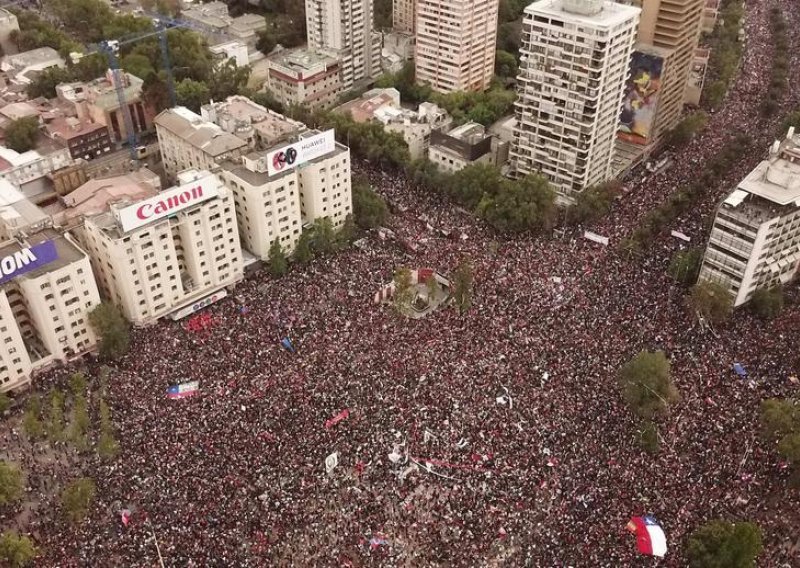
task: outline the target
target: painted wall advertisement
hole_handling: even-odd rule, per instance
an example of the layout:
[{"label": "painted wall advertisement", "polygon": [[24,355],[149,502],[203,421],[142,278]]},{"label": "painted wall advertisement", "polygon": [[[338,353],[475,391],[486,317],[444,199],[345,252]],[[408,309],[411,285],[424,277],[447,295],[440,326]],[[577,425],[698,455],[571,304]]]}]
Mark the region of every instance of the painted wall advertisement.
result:
[{"label": "painted wall advertisement", "polygon": [[626,87],[618,134],[621,139],[634,144],[644,145],[648,144],[651,138],[657,111],[659,95],[664,65],[664,59],[657,55],[634,51],[631,60],[631,73]]},{"label": "painted wall advertisement", "polygon": [[48,240],[33,246],[27,247],[7,255],[0,258],[0,285],[12,280],[16,277],[44,266],[58,259],[58,252],[54,241]]},{"label": "painted wall advertisement", "polygon": [[333,151],[335,147],[334,130],[329,130],[267,153],[266,158],[268,175],[271,176],[289,170]]}]

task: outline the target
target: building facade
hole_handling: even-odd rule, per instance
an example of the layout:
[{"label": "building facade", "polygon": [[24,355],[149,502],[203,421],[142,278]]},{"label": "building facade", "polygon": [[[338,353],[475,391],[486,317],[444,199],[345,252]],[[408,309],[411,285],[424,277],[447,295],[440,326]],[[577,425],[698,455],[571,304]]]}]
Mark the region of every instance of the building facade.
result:
[{"label": "building facade", "polygon": [[0,279],[0,392],[21,389],[30,383],[32,373],[57,361],[64,361],[80,355],[94,348],[97,338],[89,322],[89,313],[101,302],[88,257],[67,234],[60,234],[49,228],[35,234],[3,243],[0,247],[0,265],[2,272]]},{"label": "building facade", "polygon": [[786,139],[773,145],[767,160],[761,162],[718,207],[699,274],[699,281],[717,282],[728,290],[736,307],[748,302],[756,290],[772,288],[786,283],[795,277],[800,261],[800,138],[791,128]]},{"label": "building facade", "polygon": [[381,36],[373,30],[374,15],[373,0],[305,0],[308,50],[336,57],[341,63],[341,77],[343,90],[348,90],[380,74]]},{"label": "building facade", "polygon": [[205,120],[199,115],[184,107],[175,107],[161,112],[154,121],[165,171],[174,180],[179,171],[192,168],[213,171],[225,160],[236,158],[247,152],[248,145],[247,141],[233,134],[226,132],[220,127]]},{"label": "building facade", "polygon": [[113,144],[107,127],[102,124],[80,119],[76,117],[61,117],[49,122],[45,128],[48,135],[55,140],[59,141],[67,147],[71,158],[89,160],[107,153],[111,151]]},{"label": "building facade", "polygon": [[237,231],[233,196],[217,176],[206,171],[188,170],[178,176],[179,185],[137,201],[124,200],[108,204],[108,210],[86,217],[76,233],[91,259],[97,281],[103,295],[119,307],[127,319],[136,325],[144,325],[203,300],[240,281],[243,276],[242,255]]},{"label": "building facade", "polygon": [[281,104],[286,106],[295,105],[305,105],[312,109],[326,109],[335,104],[343,90],[341,65],[339,60],[330,56],[301,49],[300,50],[284,51],[272,56],[267,59],[268,71],[265,86]]},{"label": "building facade", "polygon": [[540,173],[547,177],[562,198],[569,200],[574,194],[611,178],[615,142],[640,9],[602,0],[538,0],[525,9],[522,34],[521,62],[518,80],[518,98],[515,104],[516,124],[510,158],[517,175]]},{"label": "building facade", "polygon": [[417,0],[393,0],[393,10],[392,14],[393,20],[393,27],[394,31],[412,34],[416,34],[416,18]]},{"label": "building facade", "polygon": [[415,57],[417,82],[430,85],[436,91],[446,93],[457,91],[485,91],[489,86],[494,74],[499,0],[417,0],[416,11],[416,46]]},{"label": "building facade", "polygon": [[482,125],[475,123],[466,123],[446,133],[435,131],[431,133],[428,154],[428,158],[439,170],[449,173],[455,173],[468,165],[476,163],[495,164],[492,152],[492,136],[488,134]]}]

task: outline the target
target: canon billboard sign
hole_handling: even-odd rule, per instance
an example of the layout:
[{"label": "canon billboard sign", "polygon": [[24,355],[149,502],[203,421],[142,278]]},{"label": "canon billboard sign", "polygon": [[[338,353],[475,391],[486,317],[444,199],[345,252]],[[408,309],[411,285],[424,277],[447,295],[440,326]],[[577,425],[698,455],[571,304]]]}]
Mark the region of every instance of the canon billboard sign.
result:
[{"label": "canon billboard sign", "polygon": [[268,175],[272,176],[282,172],[287,171],[304,163],[332,152],[335,148],[334,130],[328,130],[279,149],[267,153],[266,158]]},{"label": "canon billboard sign", "polygon": [[192,182],[164,191],[153,197],[118,210],[117,216],[123,231],[128,232],[157,220],[171,216],[182,210],[218,196],[220,183],[215,175],[208,175]]}]

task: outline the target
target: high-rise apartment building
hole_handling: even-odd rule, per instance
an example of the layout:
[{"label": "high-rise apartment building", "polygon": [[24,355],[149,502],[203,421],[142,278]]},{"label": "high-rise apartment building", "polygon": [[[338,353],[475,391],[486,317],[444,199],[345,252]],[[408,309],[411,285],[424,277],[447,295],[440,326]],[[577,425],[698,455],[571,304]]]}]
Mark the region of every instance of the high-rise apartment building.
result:
[{"label": "high-rise apartment building", "polygon": [[415,58],[417,82],[430,85],[436,91],[446,93],[457,91],[483,91],[489,87],[494,73],[499,0],[417,0],[416,15],[416,47]]},{"label": "high-rise apartment building", "polygon": [[634,44],[640,9],[603,0],[539,0],[526,7],[523,21],[521,59],[518,81],[518,98],[515,104],[517,122],[511,152],[513,168],[519,176],[539,172],[548,178],[562,197],[570,198],[573,194],[610,178],[614,146],[632,49]]},{"label": "high-rise apartment building", "polygon": [[373,0],[305,0],[306,12],[308,49],[335,57],[341,61],[342,87],[346,90],[351,89],[354,85],[374,77],[380,74],[381,39],[380,34],[375,32],[373,23],[374,19]]},{"label": "high-rise apartment building", "polygon": [[736,307],[746,303],[757,289],[767,289],[786,283],[796,275],[800,261],[800,137],[791,128],[786,139],[773,145],[768,159],[761,162],[718,207],[699,274],[699,280],[719,283],[729,291]]},{"label": "high-rise apartment building", "polygon": [[412,34],[416,34],[416,16],[417,0],[393,0],[393,28],[395,32],[400,32]]},{"label": "high-rise apartment building", "polygon": [[677,125],[680,119],[703,19],[704,0],[627,0],[627,2],[642,9],[637,38],[638,44],[631,61],[631,76],[626,93],[625,104],[621,119],[621,137],[630,142],[646,145]]}]

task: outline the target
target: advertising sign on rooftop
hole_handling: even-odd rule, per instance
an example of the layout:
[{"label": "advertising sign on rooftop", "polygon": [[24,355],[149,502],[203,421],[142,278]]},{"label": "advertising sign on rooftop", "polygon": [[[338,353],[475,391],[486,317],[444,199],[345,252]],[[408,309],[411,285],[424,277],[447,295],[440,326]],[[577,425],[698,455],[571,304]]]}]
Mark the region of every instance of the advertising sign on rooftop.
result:
[{"label": "advertising sign on rooftop", "polygon": [[273,151],[267,153],[266,158],[268,175],[272,176],[286,171],[329,153],[335,149],[334,130],[328,130]]},{"label": "advertising sign on rooftop", "polygon": [[25,248],[0,258],[0,286],[20,275],[37,269],[58,259],[58,253],[54,241],[48,240],[30,247]]}]

